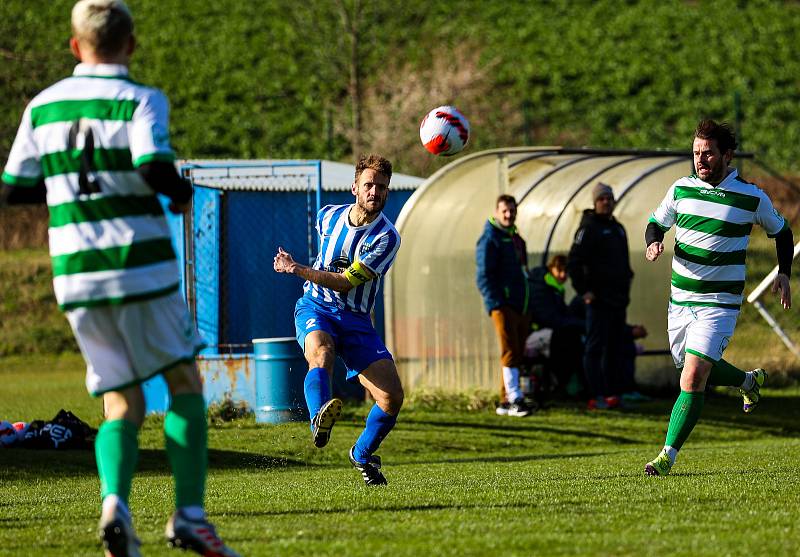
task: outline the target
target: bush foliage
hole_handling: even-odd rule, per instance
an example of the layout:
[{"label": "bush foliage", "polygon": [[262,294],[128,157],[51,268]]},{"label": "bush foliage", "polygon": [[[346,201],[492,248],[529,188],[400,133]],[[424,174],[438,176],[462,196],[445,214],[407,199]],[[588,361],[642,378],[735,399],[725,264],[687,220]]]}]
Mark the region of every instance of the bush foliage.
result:
[{"label": "bush foliage", "polygon": [[[292,158],[351,159],[353,147],[386,152],[402,171],[426,175],[448,161],[430,158],[416,143],[418,121],[431,107],[453,102],[473,121],[472,150],[523,144],[641,148],[688,148],[691,131],[699,118],[707,116],[739,123],[743,149],[753,151],[783,172],[798,171],[796,148],[800,135],[800,61],[793,53],[800,40],[800,6],[796,3],[721,0],[704,2],[599,0],[594,2],[490,2],[467,0],[462,2],[323,0],[318,2],[214,0],[128,0],[136,20],[139,47],[131,67],[133,78],[162,88],[171,99],[173,142],[181,157]],[[5,160],[25,103],[44,87],[71,72],[73,61],[67,47],[71,0],[11,0],[3,3],[5,17],[0,19],[0,159]]]}]

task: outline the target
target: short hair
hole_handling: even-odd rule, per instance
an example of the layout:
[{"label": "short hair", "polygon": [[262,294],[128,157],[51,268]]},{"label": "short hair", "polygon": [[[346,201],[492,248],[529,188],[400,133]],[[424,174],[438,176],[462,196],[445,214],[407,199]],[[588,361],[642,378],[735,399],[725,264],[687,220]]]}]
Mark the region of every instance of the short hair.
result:
[{"label": "short hair", "polygon": [[704,119],[698,125],[694,134],[696,138],[708,140],[715,140],[721,153],[725,153],[729,150],[735,150],[737,147],[736,135],[731,126],[727,123],[718,123],[710,119]]},{"label": "short hair", "polygon": [[559,255],[555,255],[550,258],[546,265],[548,269],[555,269],[553,268],[562,269],[567,269],[567,256],[560,254]]},{"label": "short hair", "polygon": [[355,169],[355,181],[357,182],[362,172],[367,169],[371,169],[384,175],[391,180],[392,172],[392,165],[389,160],[377,154],[362,154],[357,163]]},{"label": "short hair", "polygon": [[71,20],[73,36],[80,42],[87,45],[99,55],[112,56],[118,54],[126,45],[129,38],[132,34],[134,27],[132,15],[123,0],[81,0],[73,6]]},{"label": "short hair", "polygon": [[517,206],[516,199],[512,195],[506,194],[502,194],[497,198],[495,207],[499,207],[500,203],[504,203],[508,205],[512,205]]}]

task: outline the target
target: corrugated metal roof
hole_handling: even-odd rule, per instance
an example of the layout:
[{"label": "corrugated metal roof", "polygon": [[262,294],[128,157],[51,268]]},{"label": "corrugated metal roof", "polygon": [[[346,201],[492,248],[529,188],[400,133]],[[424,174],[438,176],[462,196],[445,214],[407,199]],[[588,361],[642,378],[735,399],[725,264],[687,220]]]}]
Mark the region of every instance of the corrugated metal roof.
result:
[{"label": "corrugated metal roof", "polygon": [[[271,159],[253,160],[244,160],[228,159],[223,160],[193,159],[180,161],[178,165],[196,185],[227,190],[274,191],[304,191],[316,188],[317,174],[321,170],[323,191],[349,191],[354,177],[354,168],[352,164],[323,160],[275,160]],[[391,188],[395,190],[414,190],[423,182],[424,178],[398,173],[394,173],[391,180]]]}]

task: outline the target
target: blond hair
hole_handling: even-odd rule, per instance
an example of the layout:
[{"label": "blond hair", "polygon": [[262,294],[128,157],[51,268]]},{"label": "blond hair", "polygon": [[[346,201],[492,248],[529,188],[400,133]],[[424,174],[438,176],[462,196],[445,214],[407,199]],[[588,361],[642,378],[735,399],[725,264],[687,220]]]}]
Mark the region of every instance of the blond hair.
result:
[{"label": "blond hair", "polygon": [[391,179],[392,173],[392,164],[388,159],[376,154],[362,154],[357,163],[355,169],[355,179],[357,182],[363,170],[371,169]]},{"label": "blond hair", "polygon": [[82,44],[89,47],[96,53],[102,56],[112,56],[120,53],[127,44],[128,39],[132,35],[134,26],[131,14],[123,0],[79,0],[72,9],[71,20],[73,36]]}]

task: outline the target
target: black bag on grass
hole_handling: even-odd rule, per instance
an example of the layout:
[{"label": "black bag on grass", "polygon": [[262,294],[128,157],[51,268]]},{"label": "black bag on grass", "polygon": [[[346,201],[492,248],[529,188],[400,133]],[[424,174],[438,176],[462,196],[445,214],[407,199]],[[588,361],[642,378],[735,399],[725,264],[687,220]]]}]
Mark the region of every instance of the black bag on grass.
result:
[{"label": "black bag on grass", "polygon": [[61,409],[51,421],[35,420],[31,422],[20,445],[22,448],[67,450],[72,449],[88,449],[93,448],[94,441],[98,431],[92,428],[69,411]]}]

